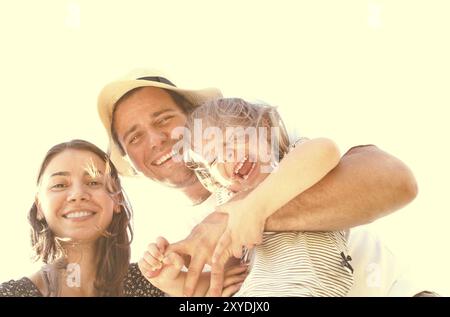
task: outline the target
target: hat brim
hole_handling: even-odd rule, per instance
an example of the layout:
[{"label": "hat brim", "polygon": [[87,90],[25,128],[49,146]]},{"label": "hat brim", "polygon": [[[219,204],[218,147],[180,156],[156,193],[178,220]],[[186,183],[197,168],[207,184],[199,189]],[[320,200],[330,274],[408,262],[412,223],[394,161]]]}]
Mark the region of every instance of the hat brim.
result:
[{"label": "hat brim", "polygon": [[108,134],[109,140],[109,149],[112,161],[121,175],[128,176],[134,176],[136,173],[130,162],[124,157],[122,155],[120,150],[113,140],[111,131],[112,117],[114,107],[119,99],[128,92],[134,89],[142,87],[153,87],[165,89],[176,92],[184,97],[191,103],[194,108],[209,100],[222,97],[222,93],[217,88],[209,88],[198,90],[193,90],[183,89],[167,84],[159,82],[146,80],[132,79],[134,80],[123,80],[115,81],[106,85],[99,94],[98,101],[98,112],[101,120]]}]

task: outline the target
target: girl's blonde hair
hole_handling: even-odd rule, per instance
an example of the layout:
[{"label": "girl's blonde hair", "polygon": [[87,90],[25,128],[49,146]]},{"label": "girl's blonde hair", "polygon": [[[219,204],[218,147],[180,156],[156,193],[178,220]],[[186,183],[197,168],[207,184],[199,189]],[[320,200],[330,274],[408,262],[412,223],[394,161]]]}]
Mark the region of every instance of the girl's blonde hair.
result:
[{"label": "girl's blonde hair", "polygon": [[277,128],[274,130],[279,132],[274,135],[268,134],[269,138],[276,138],[273,143],[278,145],[279,151],[279,159],[282,159],[285,154],[288,153],[290,144],[289,137],[285,126],[278,112],[275,107],[265,104],[254,104],[239,98],[219,98],[207,102],[197,108],[189,114],[187,122],[187,128],[193,131],[194,127],[194,123],[196,119],[201,119],[203,127],[217,127],[223,131],[228,127],[244,127],[242,128],[253,127],[258,128],[262,127],[269,128]]}]

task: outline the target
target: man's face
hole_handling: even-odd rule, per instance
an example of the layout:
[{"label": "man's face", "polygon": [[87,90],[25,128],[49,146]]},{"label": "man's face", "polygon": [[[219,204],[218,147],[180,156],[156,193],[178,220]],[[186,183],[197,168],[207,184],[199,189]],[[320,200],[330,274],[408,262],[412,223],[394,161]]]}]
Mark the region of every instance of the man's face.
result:
[{"label": "man's face", "polygon": [[123,148],[130,158],[136,169],[149,178],[175,187],[184,187],[196,180],[195,175],[185,165],[183,161],[173,161],[172,147],[179,140],[171,139],[172,129],[182,127],[186,124],[186,115],[175,103],[171,97],[165,90],[153,87],[145,87],[135,92],[118,105],[115,114],[114,123],[118,138]]}]

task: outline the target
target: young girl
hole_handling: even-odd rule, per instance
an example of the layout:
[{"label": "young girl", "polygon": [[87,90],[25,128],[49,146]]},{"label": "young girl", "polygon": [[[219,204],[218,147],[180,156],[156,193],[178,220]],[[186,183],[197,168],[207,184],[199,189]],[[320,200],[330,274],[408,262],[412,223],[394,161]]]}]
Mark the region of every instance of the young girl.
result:
[{"label": "young girl", "polygon": [[105,153],[91,143],[81,140],[75,140],[59,144],[50,149],[44,159],[37,177],[37,194],[28,216],[32,228],[31,237],[36,257],[45,263],[43,268],[31,276],[7,282],[0,285],[0,296],[164,296],[162,292],[147,281],[141,274],[136,264],[130,264],[130,244],[132,237],[132,230],[130,224],[131,210],[121,186],[116,169]]},{"label": "young girl", "polygon": [[[266,219],[273,213],[292,199],[318,182],[338,164],[341,155],[333,142],[323,138],[305,141],[291,146],[281,118],[273,107],[248,103],[241,99],[219,99],[207,103],[196,109],[190,116],[188,122],[189,131],[194,134],[189,153],[188,165],[195,170],[204,186],[217,195],[218,210],[229,215],[227,228],[219,244],[227,244],[230,240],[234,256],[240,257],[245,246],[244,258],[250,258],[250,272],[236,296],[345,296],[353,283],[351,259],[347,254],[344,232],[263,232]],[[151,275],[149,280],[168,293],[179,291],[183,286],[185,275],[178,270],[183,262],[178,255],[164,254],[167,244],[159,243],[148,247],[150,270],[162,269],[157,277]],[[246,192],[245,198],[229,200],[232,194]],[[178,266],[171,265],[174,259],[178,260]]]}]

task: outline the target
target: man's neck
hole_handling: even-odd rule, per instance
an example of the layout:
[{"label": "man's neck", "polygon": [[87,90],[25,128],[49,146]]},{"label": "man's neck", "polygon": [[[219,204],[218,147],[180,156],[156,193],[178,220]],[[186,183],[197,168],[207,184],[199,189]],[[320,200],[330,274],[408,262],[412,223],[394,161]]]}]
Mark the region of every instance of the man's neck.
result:
[{"label": "man's neck", "polygon": [[189,198],[193,205],[196,205],[201,203],[207,199],[211,194],[198,180],[191,184],[181,189],[184,194]]}]

